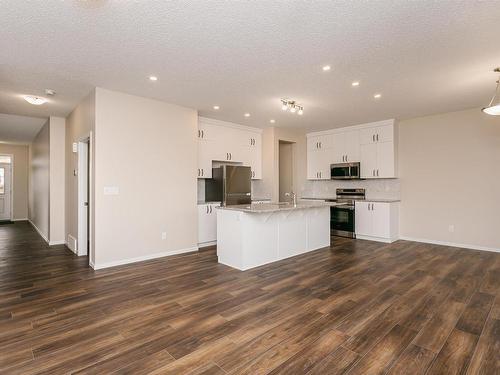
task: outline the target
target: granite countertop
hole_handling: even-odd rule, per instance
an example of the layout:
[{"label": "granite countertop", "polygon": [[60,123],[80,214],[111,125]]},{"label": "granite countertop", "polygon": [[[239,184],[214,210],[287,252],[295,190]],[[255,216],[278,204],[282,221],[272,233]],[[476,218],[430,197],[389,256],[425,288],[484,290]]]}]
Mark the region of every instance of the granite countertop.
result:
[{"label": "granite countertop", "polygon": [[[398,202],[402,201],[400,199],[382,198],[377,198],[371,199],[366,197],[364,201],[378,203],[376,202],[385,203],[389,203]],[[316,200],[325,200],[336,201],[336,197],[302,197],[299,199]]]},{"label": "granite countertop", "polygon": [[219,201],[198,201],[197,203],[198,205],[209,204],[221,204],[221,202]]},{"label": "granite countertop", "polygon": [[373,202],[377,203],[378,202],[383,203],[387,203],[400,202],[400,199],[383,199],[385,198],[376,199],[378,198],[372,199],[365,198],[365,201],[368,202]]},{"label": "granite countertop", "polygon": [[282,204],[274,203],[253,204],[249,205],[237,205],[222,207],[217,207],[217,209],[239,211],[249,213],[269,213],[283,211],[297,210],[302,209],[317,208],[343,205],[346,203],[320,202],[315,203],[311,202],[306,203],[300,202],[295,205],[288,203],[280,203]]}]

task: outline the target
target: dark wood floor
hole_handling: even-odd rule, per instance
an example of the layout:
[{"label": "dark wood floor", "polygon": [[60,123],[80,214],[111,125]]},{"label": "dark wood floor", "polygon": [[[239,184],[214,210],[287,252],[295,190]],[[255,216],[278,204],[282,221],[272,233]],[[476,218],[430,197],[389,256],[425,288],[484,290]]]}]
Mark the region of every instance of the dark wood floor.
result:
[{"label": "dark wood floor", "polygon": [[87,266],[87,257],[78,258],[62,246],[48,248],[28,223],[0,226],[0,374],[62,373],[108,374],[113,373],[204,374],[380,374],[500,374],[500,254],[399,241],[391,245],[335,238],[332,247],[248,271],[242,272],[217,264],[214,250],[162,259],[95,272]]}]

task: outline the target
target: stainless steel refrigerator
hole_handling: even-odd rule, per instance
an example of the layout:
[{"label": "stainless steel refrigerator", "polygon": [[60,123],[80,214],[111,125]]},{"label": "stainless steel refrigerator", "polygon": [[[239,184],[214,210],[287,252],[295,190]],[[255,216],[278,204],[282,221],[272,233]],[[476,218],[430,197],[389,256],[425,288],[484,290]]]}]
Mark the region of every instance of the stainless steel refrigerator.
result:
[{"label": "stainless steel refrigerator", "polygon": [[212,179],[207,179],[205,182],[205,201],[221,201],[223,206],[246,204],[251,204],[251,168],[244,166],[224,165],[218,168],[213,168],[212,173]]}]

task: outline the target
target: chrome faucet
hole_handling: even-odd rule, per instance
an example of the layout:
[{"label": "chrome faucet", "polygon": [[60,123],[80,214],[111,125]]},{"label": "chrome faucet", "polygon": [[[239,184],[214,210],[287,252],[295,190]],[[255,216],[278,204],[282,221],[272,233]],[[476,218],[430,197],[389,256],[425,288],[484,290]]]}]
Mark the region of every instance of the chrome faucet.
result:
[{"label": "chrome faucet", "polygon": [[285,193],[286,198],[287,197],[291,197],[294,207],[295,206],[297,205],[297,201],[296,194],[293,192],[289,192]]}]

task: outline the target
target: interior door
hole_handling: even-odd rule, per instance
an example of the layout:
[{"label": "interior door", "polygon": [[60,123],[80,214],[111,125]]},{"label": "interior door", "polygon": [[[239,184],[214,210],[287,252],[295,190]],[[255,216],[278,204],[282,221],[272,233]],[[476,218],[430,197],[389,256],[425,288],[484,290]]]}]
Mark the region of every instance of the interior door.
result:
[{"label": "interior door", "polygon": [[11,220],[11,164],[5,163],[0,163],[0,220]]}]

